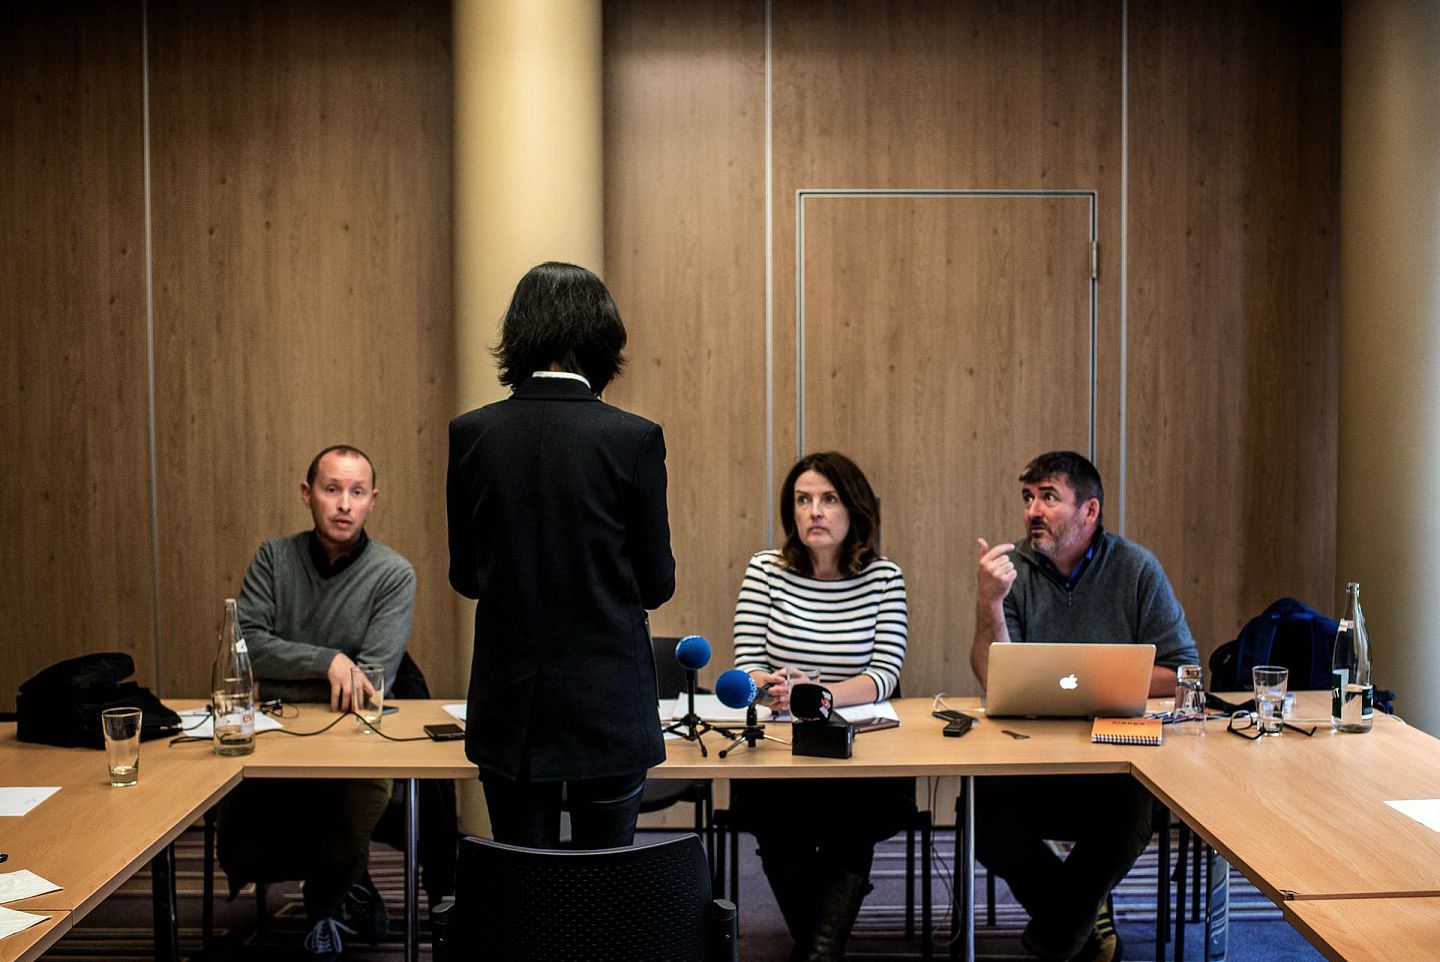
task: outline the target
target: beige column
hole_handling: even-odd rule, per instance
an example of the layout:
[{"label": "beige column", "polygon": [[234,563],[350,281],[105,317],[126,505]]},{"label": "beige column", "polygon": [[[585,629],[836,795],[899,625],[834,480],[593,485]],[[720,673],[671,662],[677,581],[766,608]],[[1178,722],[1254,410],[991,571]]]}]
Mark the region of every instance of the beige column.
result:
[{"label": "beige column", "polygon": [[1375,683],[1399,692],[1398,710],[1412,723],[1440,736],[1440,500],[1433,495],[1440,482],[1440,5],[1430,0],[1353,0],[1344,7],[1342,33],[1340,300],[1341,329],[1337,589],[1331,605],[1338,610],[1344,581],[1358,580],[1372,644]]},{"label": "beige column", "polygon": [[[454,256],[458,413],[504,397],[489,350],[498,342],[499,323],[517,280],[533,265],[548,260],[571,261],[603,274],[603,148],[602,135],[601,6],[599,0],[454,0]],[[476,784],[462,791],[462,821],[468,830],[489,831]],[[467,676],[472,639],[474,603],[462,602],[460,639]]]}]

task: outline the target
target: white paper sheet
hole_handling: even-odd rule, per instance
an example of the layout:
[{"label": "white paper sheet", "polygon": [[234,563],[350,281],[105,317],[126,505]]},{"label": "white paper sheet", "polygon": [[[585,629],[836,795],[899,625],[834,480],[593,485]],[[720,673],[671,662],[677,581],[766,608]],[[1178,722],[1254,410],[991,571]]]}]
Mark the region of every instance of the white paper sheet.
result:
[{"label": "white paper sheet", "polygon": [[[695,699],[695,711],[705,721],[729,724],[743,724],[747,713],[745,708],[736,709],[727,707],[714,694],[696,694]],[[659,701],[661,721],[669,722],[682,718],[688,709],[688,702],[685,696],[674,699],[666,699]],[[757,719],[763,722],[771,719],[772,713],[767,706],[757,706]]]},{"label": "white paper sheet", "polygon": [[[182,710],[178,713],[181,717],[183,734],[190,737],[213,738],[213,723],[210,718],[209,710],[204,708]],[[257,711],[255,715],[255,733],[284,728],[283,724],[271,716]]]},{"label": "white paper sheet", "polygon": [[879,702],[852,706],[838,709],[838,713],[848,721],[853,722],[870,718],[884,718],[899,721],[898,714],[889,700]]},{"label": "white paper sheet", "polygon": [[1440,832],[1440,799],[1415,799],[1411,800],[1387,800],[1386,804],[1407,816],[1419,822],[1434,831]]},{"label": "white paper sheet", "polygon": [[47,920],[49,916],[17,911],[0,907],[0,938],[4,938],[24,930],[34,925]]},{"label": "white paper sheet", "polygon": [[23,816],[33,809],[46,799],[59,790],[58,786],[53,787],[0,787],[0,816]]},{"label": "white paper sheet", "polygon": [[59,890],[62,888],[26,869],[7,873],[0,873],[0,904]]},{"label": "white paper sheet", "polygon": [[466,722],[467,703],[456,703],[454,704],[447,704],[442,706],[443,710],[463,724]]}]

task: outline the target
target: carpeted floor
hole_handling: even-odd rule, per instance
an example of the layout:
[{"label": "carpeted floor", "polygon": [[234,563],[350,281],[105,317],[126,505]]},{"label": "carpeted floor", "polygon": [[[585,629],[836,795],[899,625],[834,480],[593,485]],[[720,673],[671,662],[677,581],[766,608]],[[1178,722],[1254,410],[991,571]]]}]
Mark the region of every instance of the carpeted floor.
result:
[{"label": "carpeted floor", "polygon": [[[234,903],[216,901],[216,958],[223,960],[300,959],[299,944],[306,930],[298,882],[269,886],[266,915],[257,913],[254,889],[248,886]],[[57,960],[140,960],[152,958],[149,874],[142,871],[65,936],[45,957]],[[905,845],[903,836],[879,847],[873,877],[876,887],[861,913],[848,957],[859,960],[919,958],[919,941],[905,939]],[[1285,922],[1275,907],[1237,873],[1232,873],[1229,959],[1240,962],[1310,962],[1322,957]],[[786,962],[791,945],[748,838],[741,838],[740,957],[747,962]],[[1157,849],[1153,844],[1116,893],[1116,913],[1127,960],[1153,960]],[[402,957],[403,868],[398,852],[379,845],[372,852],[372,876],[389,906],[392,935],[378,947],[347,942],[346,956],[356,962],[398,962]],[[181,950],[187,958],[201,958],[201,834],[195,829],[177,841],[177,855]],[[983,868],[977,878],[977,952],[982,959],[1024,959],[1018,938],[1026,917],[1002,885],[998,886],[994,926],[987,924]],[[954,833],[940,830],[935,833],[933,896],[937,958],[948,958],[949,918],[949,872]],[[1199,960],[1204,925],[1187,924],[1185,959]],[[422,919],[422,939],[429,937]],[[225,892],[221,878],[216,890]]]}]

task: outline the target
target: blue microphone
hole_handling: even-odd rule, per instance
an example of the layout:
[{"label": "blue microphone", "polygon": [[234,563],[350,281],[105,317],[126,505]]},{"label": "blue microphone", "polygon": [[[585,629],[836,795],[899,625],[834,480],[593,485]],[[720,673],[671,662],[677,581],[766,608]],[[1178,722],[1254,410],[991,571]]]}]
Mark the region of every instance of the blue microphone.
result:
[{"label": "blue microphone", "polygon": [[720,675],[715,684],[715,693],[720,702],[726,706],[735,709],[747,708],[753,704],[758,694],[757,684],[748,673],[738,669],[730,669]]},{"label": "blue microphone", "polygon": [[703,636],[697,635],[687,635],[679,640],[675,649],[675,657],[681,668],[690,671],[698,671],[707,665],[711,657],[711,646]]}]

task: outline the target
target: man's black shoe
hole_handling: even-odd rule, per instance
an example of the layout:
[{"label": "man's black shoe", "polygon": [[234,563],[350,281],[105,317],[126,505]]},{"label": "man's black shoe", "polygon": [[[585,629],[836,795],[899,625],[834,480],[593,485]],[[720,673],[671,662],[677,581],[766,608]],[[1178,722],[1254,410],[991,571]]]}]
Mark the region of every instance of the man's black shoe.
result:
[{"label": "man's black shoe", "polygon": [[347,891],[342,907],[342,919],[354,929],[354,933],[364,939],[371,945],[378,945],[388,933],[388,912],[382,898],[367,873]]}]

